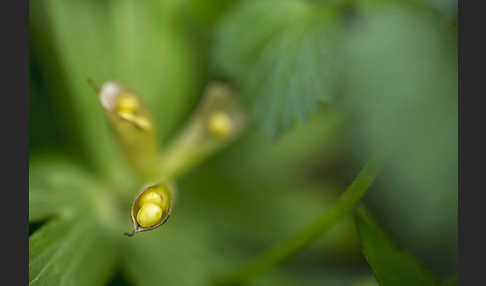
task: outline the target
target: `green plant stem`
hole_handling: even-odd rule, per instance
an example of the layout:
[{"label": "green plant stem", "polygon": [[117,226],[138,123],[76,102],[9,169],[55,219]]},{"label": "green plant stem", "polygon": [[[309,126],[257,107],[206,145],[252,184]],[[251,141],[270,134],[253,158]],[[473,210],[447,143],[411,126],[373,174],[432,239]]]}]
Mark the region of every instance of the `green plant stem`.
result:
[{"label": "green plant stem", "polygon": [[218,284],[229,285],[242,284],[256,276],[269,270],[295,255],[300,250],[313,242],[329,229],[344,216],[351,212],[373,182],[382,168],[383,162],[382,157],[374,156],[368,162],[353,182],[331,207],[311,225],[288,240],[265,252],[253,261],[237,271],[220,280]]}]

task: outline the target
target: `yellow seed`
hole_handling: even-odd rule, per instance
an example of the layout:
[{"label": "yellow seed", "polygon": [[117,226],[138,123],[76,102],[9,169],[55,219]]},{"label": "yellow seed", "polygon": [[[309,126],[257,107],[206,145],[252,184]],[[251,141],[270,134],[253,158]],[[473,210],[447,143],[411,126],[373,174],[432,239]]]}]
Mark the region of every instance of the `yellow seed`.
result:
[{"label": "yellow seed", "polygon": [[214,112],[209,119],[209,129],[212,134],[223,137],[228,135],[231,131],[232,127],[232,122],[230,117],[227,113],[223,112]]},{"label": "yellow seed", "polygon": [[117,111],[120,113],[134,113],[139,107],[139,102],[136,96],[136,95],[129,93],[124,93],[119,96],[117,100]]},{"label": "yellow seed", "polygon": [[153,191],[148,191],[143,194],[140,197],[138,201],[138,206],[141,207],[147,203],[153,203],[164,209],[164,208],[166,204],[162,199],[162,198],[157,192]]},{"label": "yellow seed", "polygon": [[137,214],[137,221],[139,225],[146,228],[151,227],[159,223],[162,217],[162,208],[156,204],[152,203],[148,203],[144,204],[139,210]]},{"label": "yellow seed", "polygon": [[140,127],[146,130],[151,128],[151,122],[147,119],[143,117],[136,117],[138,118],[134,118],[134,122]]},{"label": "yellow seed", "polygon": [[120,117],[121,117],[126,120],[132,122],[136,120],[136,118],[134,114],[134,113],[126,111],[122,111],[118,113]]}]

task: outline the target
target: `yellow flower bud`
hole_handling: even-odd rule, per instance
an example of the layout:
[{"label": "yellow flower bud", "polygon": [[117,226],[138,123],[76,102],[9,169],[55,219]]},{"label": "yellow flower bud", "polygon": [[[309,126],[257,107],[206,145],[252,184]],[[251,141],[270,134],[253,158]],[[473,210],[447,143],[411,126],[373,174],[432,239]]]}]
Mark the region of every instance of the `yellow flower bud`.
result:
[{"label": "yellow flower bud", "polygon": [[162,209],[159,205],[152,203],[148,203],[144,204],[139,210],[137,214],[137,221],[139,225],[146,228],[154,226],[158,223],[159,223],[162,217],[162,213],[163,213]]},{"label": "yellow flower bud", "polygon": [[208,127],[210,132],[214,135],[221,137],[227,136],[231,131],[232,127],[232,120],[228,114],[224,112],[220,111],[214,113],[210,116],[209,121]]}]

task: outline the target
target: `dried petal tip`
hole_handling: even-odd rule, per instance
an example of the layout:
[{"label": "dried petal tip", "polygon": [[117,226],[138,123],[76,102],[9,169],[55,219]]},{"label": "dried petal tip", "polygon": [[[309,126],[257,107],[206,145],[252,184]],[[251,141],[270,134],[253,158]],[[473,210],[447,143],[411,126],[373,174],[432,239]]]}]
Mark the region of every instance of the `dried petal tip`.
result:
[{"label": "dried petal tip", "polygon": [[118,96],[122,91],[122,87],[118,84],[114,82],[108,82],[104,83],[99,94],[100,98],[100,100],[104,108],[110,111],[114,111],[114,107],[116,106],[116,99]]},{"label": "dried petal tip", "polygon": [[139,193],[137,195],[131,205],[131,217],[134,229],[131,233],[124,233],[128,236],[132,236],[136,233],[155,229],[165,223],[169,217],[171,212],[172,200],[171,191],[172,187],[167,183],[159,183],[147,186]]}]

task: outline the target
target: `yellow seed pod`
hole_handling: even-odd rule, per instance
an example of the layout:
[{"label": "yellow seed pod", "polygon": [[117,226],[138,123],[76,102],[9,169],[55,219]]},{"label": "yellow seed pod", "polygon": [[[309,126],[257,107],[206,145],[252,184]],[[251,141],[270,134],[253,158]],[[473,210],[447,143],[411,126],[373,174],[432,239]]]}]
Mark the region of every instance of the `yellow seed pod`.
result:
[{"label": "yellow seed pod", "polygon": [[165,152],[160,156],[159,165],[160,172],[169,177],[177,176],[197,165],[205,158],[231,143],[240,135],[245,128],[246,124],[246,113],[243,107],[239,104],[236,90],[228,84],[220,82],[213,82],[208,85],[201,101],[195,112],[182,130],[165,149]]},{"label": "yellow seed pod", "polygon": [[212,134],[216,136],[221,137],[227,136],[231,132],[232,126],[232,120],[228,114],[224,112],[220,111],[217,111],[212,114],[209,119],[208,126],[209,130]]},{"label": "yellow seed pod", "polygon": [[145,105],[141,97],[127,87],[113,81],[109,81],[104,83],[102,87],[99,91],[99,100],[105,112],[105,116],[116,141],[120,146],[129,164],[135,171],[144,176],[152,176],[156,173],[157,157],[159,148],[149,109]]},{"label": "yellow seed pod", "polygon": [[138,222],[140,226],[147,228],[147,227],[151,227],[155,225],[161,221],[163,211],[161,207],[155,203],[147,202],[140,208],[137,214],[137,222]]},{"label": "yellow seed pod", "polygon": [[137,233],[140,232],[152,230],[157,228],[164,224],[170,216],[173,203],[172,193],[174,190],[175,186],[167,180],[162,182],[145,186],[135,197],[130,207],[130,213],[133,225],[133,231],[130,233],[124,233],[128,236],[132,236]]}]

